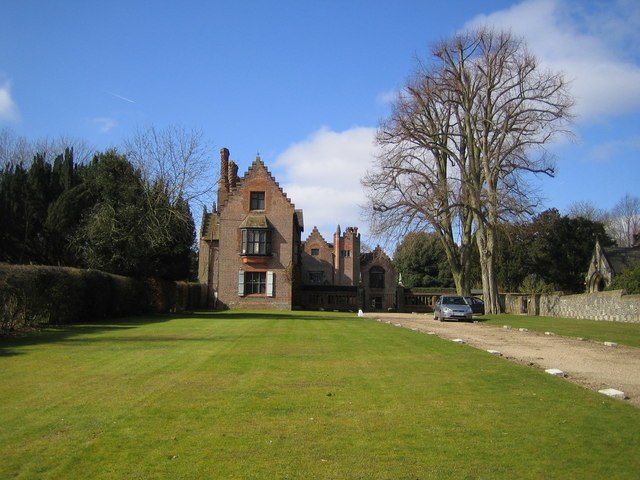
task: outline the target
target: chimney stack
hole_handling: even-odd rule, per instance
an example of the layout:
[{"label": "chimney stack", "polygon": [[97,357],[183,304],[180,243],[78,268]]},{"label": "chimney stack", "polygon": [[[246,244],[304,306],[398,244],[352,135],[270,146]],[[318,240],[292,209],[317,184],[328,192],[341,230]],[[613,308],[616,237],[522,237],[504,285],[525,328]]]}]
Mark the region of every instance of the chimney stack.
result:
[{"label": "chimney stack", "polygon": [[228,180],[229,190],[235,189],[237,183],[238,177],[238,168],[237,164],[233,161],[229,161],[228,166]]},{"label": "chimney stack", "polygon": [[218,204],[221,208],[226,201],[228,197],[229,191],[229,150],[226,148],[222,148],[220,151],[220,176],[218,190]]}]

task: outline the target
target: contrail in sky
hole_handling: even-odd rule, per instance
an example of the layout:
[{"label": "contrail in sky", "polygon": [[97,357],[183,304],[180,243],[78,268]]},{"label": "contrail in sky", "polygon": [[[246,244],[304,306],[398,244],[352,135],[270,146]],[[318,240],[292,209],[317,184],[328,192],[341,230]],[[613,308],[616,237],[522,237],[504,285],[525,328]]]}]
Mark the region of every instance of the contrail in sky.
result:
[{"label": "contrail in sky", "polygon": [[109,91],[104,91],[107,93],[117,98],[127,102],[135,104],[136,103],[135,101],[125,97]]}]

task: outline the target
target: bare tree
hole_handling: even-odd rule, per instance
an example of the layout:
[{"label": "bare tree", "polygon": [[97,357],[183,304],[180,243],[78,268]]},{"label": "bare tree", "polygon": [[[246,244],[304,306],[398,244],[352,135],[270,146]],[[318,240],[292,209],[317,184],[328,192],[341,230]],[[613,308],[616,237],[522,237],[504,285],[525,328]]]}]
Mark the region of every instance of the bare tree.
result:
[{"label": "bare tree", "polygon": [[[468,240],[466,227],[471,215],[480,259],[484,297],[488,312],[500,312],[495,271],[496,229],[501,221],[532,214],[540,200],[529,182],[530,174],[554,175],[554,164],[545,146],[559,135],[570,133],[568,127],[573,100],[567,92],[567,85],[562,75],[542,70],[521,41],[508,33],[481,29],[460,35],[439,44],[433,50],[434,63],[421,66],[414,78],[405,89],[408,93],[398,99],[390,121],[400,129],[382,127],[378,142],[384,146],[379,161],[380,175],[365,182],[373,198],[382,197],[382,207],[371,201],[373,212],[419,218],[440,233],[453,218],[459,218],[458,235]],[[402,163],[407,164],[406,171],[411,171],[412,181],[385,180],[382,174],[386,171],[392,180],[399,169],[393,167]],[[399,207],[386,199],[400,198]],[[417,85],[422,95],[414,95]],[[373,213],[374,220],[382,216]],[[398,147],[384,149],[390,144]],[[395,218],[396,222],[408,221]],[[422,203],[413,200],[419,197]]]},{"label": "bare tree", "polygon": [[439,96],[441,92],[435,79],[418,75],[396,99],[391,116],[378,129],[377,142],[381,147],[376,168],[365,175],[362,182],[367,191],[369,218],[373,235],[396,238],[412,231],[432,230],[437,234],[447,256],[458,293],[468,295],[470,291],[469,260],[472,244],[472,215],[465,202],[466,189],[457,166],[461,162],[454,159],[459,153],[453,133],[453,111],[450,105]]},{"label": "bare tree", "polygon": [[62,135],[53,139],[46,137],[35,141],[32,146],[34,153],[43,154],[45,158],[52,159],[61,154],[67,149],[73,150],[73,158],[75,164],[85,164],[89,162],[97,152],[96,148],[81,139]]},{"label": "bare tree", "polygon": [[453,42],[442,44],[437,54],[450,74],[449,78],[454,100],[458,105],[459,120],[466,143],[467,159],[465,177],[471,184],[470,204],[473,211],[481,267],[484,298],[490,312],[500,312],[495,271],[496,228],[506,215],[528,215],[533,213],[537,200],[527,182],[527,174],[542,174],[551,176],[555,173],[552,160],[545,146],[559,135],[570,133],[567,126],[573,101],[568,92],[563,75],[542,70],[521,40],[515,38],[509,33],[480,30],[457,38]]},{"label": "bare tree", "polygon": [[607,227],[608,232],[620,247],[631,247],[636,245],[637,238],[640,234],[640,198],[632,196],[627,193],[615,204],[611,212],[610,218]]},{"label": "bare tree", "polygon": [[44,138],[33,141],[31,141],[24,137],[16,135],[11,129],[3,128],[0,132],[0,168],[13,165],[21,164],[26,167],[30,165],[35,155],[38,154],[51,161],[56,157],[64,153],[67,148],[73,150],[74,160],[75,164],[86,163],[92,158],[95,153],[95,149],[82,140],[76,139],[70,137],[62,136],[56,139]]},{"label": "bare tree", "polygon": [[576,201],[569,205],[567,211],[567,215],[572,218],[581,218],[606,224],[609,219],[609,215],[607,211],[598,207],[590,201]]},{"label": "bare tree", "polygon": [[197,205],[201,207],[211,204],[216,183],[211,178],[216,178],[214,170],[215,166],[211,150],[204,140],[202,132],[198,130],[189,130],[176,126],[171,126],[161,129],[151,126],[136,129],[132,136],[125,140],[124,146],[128,159],[142,174],[146,198],[150,214],[149,221],[157,241],[161,242],[172,238],[172,230],[176,222],[186,224],[192,220],[188,210],[183,205],[188,205],[192,212]]},{"label": "bare tree", "polygon": [[32,148],[28,141],[25,137],[17,136],[10,128],[4,128],[0,130],[0,168],[3,168],[19,164],[27,165],[33,157],[33,153]]},{"label": "bare tree", "polygon": [[162,185],[172,204],[180,199],[191,204],[197,203],[208,204],[217,182],[211,181],[214,176],[214,164],[211,150],[204,140],[202,132],[198,130],[187,130],[178,126],[170,126],[163,129],[158,129],[153,126],[136,129],[132,136],[124,141],[126,155],[133,165],[141,171],[144,179],[150,185]]}]

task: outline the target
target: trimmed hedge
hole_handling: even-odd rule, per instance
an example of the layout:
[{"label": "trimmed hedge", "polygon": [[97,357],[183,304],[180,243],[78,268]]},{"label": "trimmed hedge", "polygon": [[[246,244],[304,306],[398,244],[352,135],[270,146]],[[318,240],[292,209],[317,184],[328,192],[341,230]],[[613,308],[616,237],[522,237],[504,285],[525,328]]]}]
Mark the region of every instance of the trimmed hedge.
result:
[{"label": "trimmed hedge", "polygon": [[83,270],[74,268],[27,265],[0,264],[0,331],[7,331],[46,324],[59,324],[82,323],[90,320],[143,314],[181,311],[200,307],[201,286],[197,284],[156,280],[142,280],[110,274],[94,270]]}]

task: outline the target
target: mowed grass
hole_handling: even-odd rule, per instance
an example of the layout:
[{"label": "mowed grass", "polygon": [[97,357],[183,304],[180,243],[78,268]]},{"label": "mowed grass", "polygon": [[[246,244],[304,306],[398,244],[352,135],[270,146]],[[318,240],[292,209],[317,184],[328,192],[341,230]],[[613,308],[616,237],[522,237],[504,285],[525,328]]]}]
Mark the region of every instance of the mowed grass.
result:
[{"label": "mowed grass", "polygon": [[640,410],[535,370],[501,360],[482,351],[395,326],[339,314],[244,312],[228,312],[171,318],[155,318],[69,327],[11,340],[0,339],[0,478],[25,479],[204,479],[441,479],[640,478]]},{"label": "mowed grass", "polygon": [[605,321],[549,317],[510,315],[503,314],[477,317],[477,319],[485,323],[500,326],[509,325],[515,328],[527,328],[532,331],[544,332],[551,331],[558,335],[573,337],[580,337],[599,342],[610,341],[629,346],[640,348],[640,324]]}]

